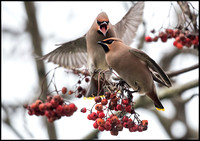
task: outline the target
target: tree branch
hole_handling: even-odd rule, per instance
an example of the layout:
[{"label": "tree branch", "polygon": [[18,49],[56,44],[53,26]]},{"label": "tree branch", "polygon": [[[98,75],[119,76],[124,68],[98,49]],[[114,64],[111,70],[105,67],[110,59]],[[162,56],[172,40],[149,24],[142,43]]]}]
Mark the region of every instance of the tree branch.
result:
[{"label": "tree branch", "polygon": [[186,72],[193,70],[197,68],[199,68],[199,64],[198,64],[191,66],[177,71],[169,72],[167,73],[168,77],[173,77]]},{"label": "tree branch", "polygon": [[[182,85],[170,88],[164,88],[158,92],[159,97],[161,100],[164,99],[168,99],[176,96],[181,94],[182,93],[187,90],[198,86],[199,84],[198,80],[194,80],[192,81]],[[135,108],[140,108],[138,107],[146,108],[150,106],[148,105],[152,105],[152,101],[145,96],[141,96],[140,99],[139,98],[136,102]]]},{"label": "tree branch", "polygon": [[8,125],[15,134],[21,139],[23,139],[23,137],[14,127],[11,123],[10,120],[10,115],[6,106],[2,103],[1,102],[1,106],[5,112],[6,116],[5,120],[4,118],[3,121],[4,123]]},{"label": "tree branch", "polygon": [[[35,10],[34,3],[32,2],[24,2],[24,5],[27,13],[28,21],[28,29],[31,36],[33,46],[34,50],[34,52],[38,55],[42,56],[42,52],[41,47],[42,47],[41,42],[41,36],[39,32],[38,27],[36,16],[36,12]],[[42,99],[46,99],[46,95],[48,92],[47,85],[47,81],[45,75],[45,69],[43,61],[36,61],[37,70],[39,78],[39,84],[41,85],[43,83],[43,79],[45,79],[44,82],[44,92],[41,98]],[[48,123],[46,119],[45,120],[45,124],[47,125],[47,129],[48,133],[50,139],[55,139],[57,138],[56,134],[56,130],[54,124],[55,123]]]}]

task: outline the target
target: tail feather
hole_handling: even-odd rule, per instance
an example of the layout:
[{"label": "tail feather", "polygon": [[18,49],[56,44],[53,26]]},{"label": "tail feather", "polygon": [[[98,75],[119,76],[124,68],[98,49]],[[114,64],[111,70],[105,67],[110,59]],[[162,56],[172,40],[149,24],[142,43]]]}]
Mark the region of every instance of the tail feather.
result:
[{"label": "tail feather", "polygon": [[161,111],[165,111],[164,107],[163,106],[160,102],[159,100],[160,105],[159,103],[159,107],[158,105],[154,103],[154,104],[156,108],[156,110]]},{"label": "tail feather", "polygon": [[[90,82],[89,87],[85,96],[86,97],[93,97],[98,95],[98,80],[97,80],[93,77],[92,77]],[[102,87],[103,83],[104,82],[100,81],[100,85],[99,92],[100,90],[99,96],[102,95],[103,95],[103,94],[102,90],[103,92]]]},{"label": "tail feather", "polygon": [[155,106],[158,111],[165,111],[164,107],[160,101],[155,90],[155,89],[151,92],[145,94],[153,101]]}]

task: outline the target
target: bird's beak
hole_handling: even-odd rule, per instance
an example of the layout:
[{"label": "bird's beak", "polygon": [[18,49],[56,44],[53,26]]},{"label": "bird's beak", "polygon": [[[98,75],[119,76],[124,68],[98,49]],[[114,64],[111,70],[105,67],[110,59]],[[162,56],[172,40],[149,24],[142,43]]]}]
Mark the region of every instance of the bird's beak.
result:
[{"label": "bird's beak", "polygon": [[104,45],[105,45],[102,41],[98,41],[97,44]]},{"label": "bird's beak", "polygon": [[99,26],[99,30],[105,37],[108,30],[108,28],[109,28],[107,23],[105,22],[104,22],[100,24]]},{"label": "bird's beak", "polygon": [[110,50],[106,43],[105,43],[102,41],[98,41],[97,43],[101,45],[101,48],[102,46],[106,54],[109,50]]}]

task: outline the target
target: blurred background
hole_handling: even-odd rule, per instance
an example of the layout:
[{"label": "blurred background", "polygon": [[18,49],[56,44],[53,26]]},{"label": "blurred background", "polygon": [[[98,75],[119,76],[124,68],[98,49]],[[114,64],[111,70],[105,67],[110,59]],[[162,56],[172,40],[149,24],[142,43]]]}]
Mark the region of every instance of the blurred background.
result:
[{"label": "blurred background", "polygon": [[[26,109],[22,108],[24,104],[31,104],[38,98],[41,92],[41,85],[43,81],[49,82],[52,77],[52,72],[45,78],[45,74],[56,67],[57,65],[36,60],[35,55],[43,55],[55,49],[57,44],[69,41],[77,38],[85,34],[89,29],[97,15],[102,11],[107,13],[112,24],[117,23],[135,2],[9,2],[3,1],[1,4],[1,37],[2,41],[1,46],[1,77],[1,139],[81,139],[85,138],[112,139],[198,139],[199,137],[199,68],[193,69],[182,74],[178,74],[171,78],[174,86],[168,89],[157,85],[158,96],[165,107],[165,112],[157,112],[154,108],[153,104],[148,105],[144,102],[146,98],[135,93],[134,98],[138,104],[135,111],[140,115],[140,119],[146,119],[149,123],[147,131],[141,132],[129,132],[126,128],[116,136],[112,136],[109,131],[99,132],[93,128],[93,122],[87,119],[87,114],[79,112],[82,107],[91,108],[95,101],[75,98],[73,95],[64,97],[77,105],[78,109],[72,117],[63,117],[53,123],[48,123],[45,117],[29,116]],[[160,39],[156,42],[147,43],[143,40],[145,36],[153,36],[168,28],[176,29],[179,25],[184,26],[191,19],[182,20],[185,15],[177,2],[168,2],[145,2],[144,14],[143,17],[144,21],[139,27],[136,37],[130,47],[141,49],[157,62],[166,72],[171,72],[181,70],[199,64],[198,49],[183,47],[183,49],[178,49],[173,46],[174,39],[169,39],[164,44]],[[71,73],[66,73],[66,69],[60,68],[56,70],[55,77],[56,86],[59,90],[64,86],[72,90],[79,78]],[[197,17],[193,22],[196,22],[197,26],[190,29],[193,32],[199,33],[199,1],[193,1],[189,3],[191,13]],[[47,91],[51,91],[55,88],[51,85]],[[154,34],[150,31],[154,29],[156,31]]]}]

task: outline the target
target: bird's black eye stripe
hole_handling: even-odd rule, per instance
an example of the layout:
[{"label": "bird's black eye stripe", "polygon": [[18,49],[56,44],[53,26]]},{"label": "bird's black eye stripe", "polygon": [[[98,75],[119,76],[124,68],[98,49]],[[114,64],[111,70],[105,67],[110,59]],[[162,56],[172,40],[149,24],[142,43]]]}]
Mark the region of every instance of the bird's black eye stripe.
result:
[{"label": "bird's black eye stripe", "polygon": [[97,23],[99,26],[102,22],[97,21]]},{"label": "bird's black eye stripe", "polygon": [[107,43],[105,44],[110,44],[115,40],[108,40],[103,42]]},{"label": "bird's black eye stripe", "polygon": [[108,25],[109,21],[101,21],[103,22],[97,21],[97,24],[100,25],[105,22],[106,22]]}]

